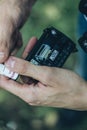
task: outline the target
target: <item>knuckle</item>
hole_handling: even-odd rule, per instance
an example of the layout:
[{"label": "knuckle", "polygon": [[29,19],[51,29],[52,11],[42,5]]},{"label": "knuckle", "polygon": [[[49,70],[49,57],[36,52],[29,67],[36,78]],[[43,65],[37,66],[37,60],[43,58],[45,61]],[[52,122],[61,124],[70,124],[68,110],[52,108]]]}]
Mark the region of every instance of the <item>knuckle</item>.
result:
[{"label": "knuckle", "polygon": [[1,42],[0,40],[0,62],[5,62],[3,61],[7,60],[9,53],[9,48],[7,42]]},{"label": "knuckle", "polygon": [[41,104],[40,103],[35,101],[33,101],[31,102],[28,103],[32,106],[36,106]]},{"label": "knuckle", "polygon": [[2,50],[6,49],[5,50],[10,47],[9,46],[8,42],[3,39],[0,39],[0,50],[4,51]]},{"label": "knuckle", "polygon": [[[28,68],[26,63],[24,63],[26,62],[22,63],[21,67],[19,66],[20,73],[24,75],[27,74],[27,69],[28,71],[27,67]],[[20,70],[20,68],[21,68],[21,69]]]},{"label": "knuckle", "polygon": [[29,104],[33,106],[41,105],[42,101],[41,103],[41,97],[39,96],[38,89],[36,88],[31,88],[31,94]]},{"label": "knuckle", "polygon": [[45,73],[43,75],[44,82],[47,83],[50,81],[52,81],[52,77],[53,73],[52,69],[50,67],[48,68],[47,66],[45,69],[44,67]]}]

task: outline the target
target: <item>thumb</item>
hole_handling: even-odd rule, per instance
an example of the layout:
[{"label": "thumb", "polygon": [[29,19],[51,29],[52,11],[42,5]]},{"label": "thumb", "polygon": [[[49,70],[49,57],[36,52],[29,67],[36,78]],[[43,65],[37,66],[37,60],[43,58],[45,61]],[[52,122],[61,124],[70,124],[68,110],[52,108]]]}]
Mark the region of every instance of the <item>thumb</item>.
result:
[{"label": "thumb", "polygon": [[8,47],[6,41],[5,43],[1,42],[0,43],[0,63],[2,63],[7,60],[8,56],[9,56]]},{"label": "thumb", "polygon": [[26,102],[29,103],[32,101],[33,94],[32,91],[33,91],[33,87],[26,84],[22,84],[12,80],[6,78],[2,76],[0,78],[0,87],[5,90],[17,96]]},{"label": "thumb", "polygon": [[24,75],[30,77],[39,81],[46,84],[51,79],[49,79],[52,74],[51,75],[52,70],[51,72],[52,69],[49,69],[52,67],[40,66],[34,65],[29,62],[22,59],[21,59],[11,56],[6,62],[5,64],[7,68],[8,68],[12,71],[19,73],[20,75]]}]

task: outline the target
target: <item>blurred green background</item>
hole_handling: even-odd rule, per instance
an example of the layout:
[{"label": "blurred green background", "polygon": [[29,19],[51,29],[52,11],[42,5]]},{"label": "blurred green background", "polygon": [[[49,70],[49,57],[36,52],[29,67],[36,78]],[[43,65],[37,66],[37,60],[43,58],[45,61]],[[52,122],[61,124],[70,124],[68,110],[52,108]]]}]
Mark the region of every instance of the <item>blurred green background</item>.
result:
[{"label": "blurred green background", "polygon": [[[0,130],[86,130],[87,128],[87,121],[86,117],[82,118],[84,113],[81,114],[80,119],[83,119],[80,122],[78,122],[78,118],[75,123],[76,124],[72,123],[74,124],[70,126],[68,122],[67,125],[62,125],[62,127],[59,127],[60,114],[62,110],[62,109],[53,108],[43,107],[36,107],[27,105],[27,104],[17,97],[3,90],[0,90]],[[32,12],[29,18],[24,26],[21,30],[23,36],[23,40],[24,44],[22,48],[20,50],[17,55],[19,58],[22,54],[23,50],[26,45],[28,41],[32,36],[36,36],[39,38],[41,34],[43,29],[50,26],[54,26],[55,27],[64,33],[68,36],[75,42],[77,41],[77,30],[78,10],[78,6],[79,0],[38,0],[34,6],[32,10]],[[76,54],[74,54],[70,56],[65,65],[65,67],[69,68],[70,69],[74,69],[75,64],[76,60]]]}]

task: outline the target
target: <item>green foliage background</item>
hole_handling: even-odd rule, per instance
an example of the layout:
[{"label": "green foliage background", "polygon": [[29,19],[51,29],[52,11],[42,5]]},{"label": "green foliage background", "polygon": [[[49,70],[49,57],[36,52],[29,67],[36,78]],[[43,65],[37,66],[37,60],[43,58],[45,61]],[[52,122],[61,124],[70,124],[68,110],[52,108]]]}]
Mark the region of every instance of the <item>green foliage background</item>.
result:
[{"label": "green foliage background", "polygon": [[[76,42],[77,40],[77,28],[78,10],[78,6],[79,0],[38,0],[34,6],[33,8],[30,16],[23,28],[21,30],[23,38],[24,45],[23,46],[20,50],[17,55],[19,57],[21,57],[23,50],[26,45],[28,41],[32,36],[36,36],[39,38],[41,34],[43,29],[50,26],[54,26],[55,27],[66,34],[68,36],[74,41]],[[17,97],[3,90],[0,90],[0,130],[60,130],[58,124],[58,122],[60,118],[60,113],[59,115],[60,109],[55,108],[41,107],[30,106]],[[66,127],[62,126],[62,130],[86,130],[87,128],[86,122],[87,124],[86,118],[79,123],[81,124],[77,123],[77,125],[74,125],[71,127],[67,125]],[[76,54],[74,54],[70,56],[65,65],[65,67],[72,69],[74,69],[76,58]]]}]

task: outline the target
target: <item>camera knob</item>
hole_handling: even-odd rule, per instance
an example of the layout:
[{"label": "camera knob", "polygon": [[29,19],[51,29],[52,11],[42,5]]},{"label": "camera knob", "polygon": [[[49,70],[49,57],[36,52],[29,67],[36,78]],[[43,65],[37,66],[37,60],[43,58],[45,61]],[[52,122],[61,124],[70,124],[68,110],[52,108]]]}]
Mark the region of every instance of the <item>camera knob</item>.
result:
[{"label": "camera knob", "polygon": [[79,4],[79,8],[80,12],[87,16],[87,0],[81,0]]}]

